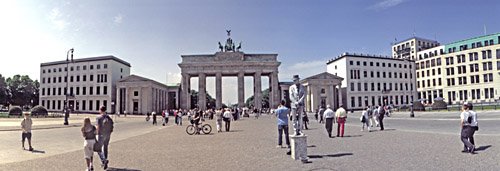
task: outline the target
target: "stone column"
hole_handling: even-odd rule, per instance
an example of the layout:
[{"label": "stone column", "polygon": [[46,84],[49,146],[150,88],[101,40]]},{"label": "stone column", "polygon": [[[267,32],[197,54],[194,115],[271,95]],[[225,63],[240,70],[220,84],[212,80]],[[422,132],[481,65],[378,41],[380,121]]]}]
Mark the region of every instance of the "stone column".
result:
[{"label": "stone column", "polygon": [[311,86],[308,84],[309,85],[305,86],[306,90],[306,97],[305,106],[307,111],[311,111],[312,99]]},{"label": "stone column", "polygon": [[337,109],[338,107],[338,103],[339,105],[338,100],[338,91],[335,84],[334,86],[333,84],[333,98],[332,96],[333,100],[333,106],[332,104],[333,109]]},{"label": "stone column", "polygon": [[243,108],[245,106],[244,91],[244,72],[240,71],[238,74],[238,107]]},{"label": "stone column", "polygon": [[344,104],[343,101],[341,83],[340,85],[339,83],[338,88],[339,86],[338,93],[339,106],[341,105],[345,105],[344,106],[345,109],[347,104]]},{"label": "stone column", "polygon": [[199,81],[198,104],[198,108],[201,110],[205,110],[206,108],[206,77],[205,73],[199,73]]},{"label": "stone column", "polygon": [[179,107],[183,109],[190,109],[191,105],[190,88],[190,76],[187,74],[183,74],[182,77],[181,91],[180,98],[180,102]]},{"label": "stone column", "polygon": [[334,106],[333,91],[333,87],[332,85],[328,85],[326,89],[327,90],[326,93],[327,93],[326,104],[328,104],[333,107]]},{"label": "stone column", "polygon": [[222,75],[219,71],[217,74],[216,72],[216,109],[218,109],[222,108]]},{"label": "stone column", "polygon": [[314,86],[313,87],[313,92],[312,90],[313,96],[313,102],[311,107],[311,111],[314,111],[320,104],[321,99],[320,94],[321,88],[316,85]]},{"label": "stone column", "polygon": [[256,109],[261,109],[262,107],[262,97],[261,93],[262,89],[261,86],[261,72],[259,71],[255,73],[254,78],[254,107],[258,108]]},{"label": "stone column", "polygon": [[277,108],[281,100],[279,97],[279,84],[278,73],[279,72],[275,71],[271,74],[271,87],[272,93],[271,91],[272,99],[273,99],[272,102],[273,105],[272,108]]}]

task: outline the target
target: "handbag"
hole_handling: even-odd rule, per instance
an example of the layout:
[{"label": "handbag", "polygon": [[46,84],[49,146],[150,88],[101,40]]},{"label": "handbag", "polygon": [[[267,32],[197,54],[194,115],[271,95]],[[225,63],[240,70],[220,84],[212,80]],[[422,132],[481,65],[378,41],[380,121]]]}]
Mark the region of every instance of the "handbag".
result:
[{"label": "handbag", "polygon": [[96,139],[96,141],[94,145],[93,146],[93,151],[96,152],[102,152],[102,143]]},{"label": "handbag", "polygon": [[365,121],[365,117],[363,115],[360,117],[360,120],[363,124]]}]

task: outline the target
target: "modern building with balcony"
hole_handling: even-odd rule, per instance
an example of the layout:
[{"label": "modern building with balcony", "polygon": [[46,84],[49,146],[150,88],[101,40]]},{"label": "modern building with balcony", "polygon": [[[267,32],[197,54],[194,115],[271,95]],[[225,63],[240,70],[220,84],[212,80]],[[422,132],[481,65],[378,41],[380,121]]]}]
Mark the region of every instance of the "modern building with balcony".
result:
[{"label": "modern building with balcony", "polygon": [[408,59],[413,60],[415,61],[417,56],[416,54],[421,51],[424,50],[438,46],[440,45],[437,41],[433,40],[416,37],[412,37],[401,41],[397,42],[392,45],[392,54],[393,58],[400,59]]}]

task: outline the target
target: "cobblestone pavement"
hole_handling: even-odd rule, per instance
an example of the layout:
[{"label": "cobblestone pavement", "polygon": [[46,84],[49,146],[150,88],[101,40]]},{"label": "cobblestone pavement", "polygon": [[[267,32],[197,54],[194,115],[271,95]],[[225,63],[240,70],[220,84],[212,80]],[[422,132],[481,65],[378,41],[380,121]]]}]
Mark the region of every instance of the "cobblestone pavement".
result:
[{"label": "cobblestone pavement", "polygon": [[[230,123],[232,127],[230,132],[216,133],[214,121],[206,121],[214,127],[211,135],[186,135],[185,126],[172,126],[141,135],[113,142],[110,146],[110,170],[399,170],[500,170],[500,136],[475,135],[476,144],[479,149],[476,155],[461,153],[462,145],[458,134],[452,134],[426,133],[402,130],[391,128],[389,119],[385,131],[361,132],[359,122],[355,115],[348,120],[345,137],[328,138],[323,125],[311,120],[310,129],[304,131],[308,137],[308,153],[310,163],[305,164],[291,159],[286,153],[287,149],[276,148],[277,142],[277,128],[275,118],[266,114],[258,119],[248,118]],[[84,170],[85,168],[82,149],[76,151],[20,162],[0,165],[0,170]],[[95,160],[94,165],[98,168],[99,164]]]}]

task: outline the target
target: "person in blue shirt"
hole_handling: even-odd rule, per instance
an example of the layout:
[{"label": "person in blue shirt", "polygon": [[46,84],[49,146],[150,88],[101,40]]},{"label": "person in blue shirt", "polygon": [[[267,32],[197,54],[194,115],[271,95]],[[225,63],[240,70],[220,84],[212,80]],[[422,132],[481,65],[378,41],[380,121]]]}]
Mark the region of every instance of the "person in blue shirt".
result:
[{"label": "person in blue shirt", "polygon": [[282,100],[278,108],[279,109],[276,109],[277,120],[278,128],[278,144],[277,148],[283,148],[282,143],[282,135],[284,131],[286,143],[288,148],[290,147],[289,134],[288,119],[288,115],[290,111],[286,106],[285,107],[286,101],[284,100]]}]

